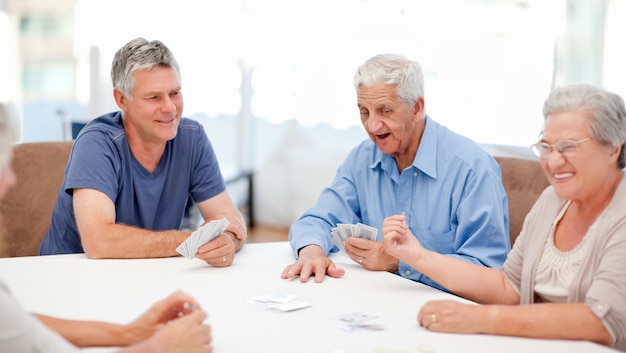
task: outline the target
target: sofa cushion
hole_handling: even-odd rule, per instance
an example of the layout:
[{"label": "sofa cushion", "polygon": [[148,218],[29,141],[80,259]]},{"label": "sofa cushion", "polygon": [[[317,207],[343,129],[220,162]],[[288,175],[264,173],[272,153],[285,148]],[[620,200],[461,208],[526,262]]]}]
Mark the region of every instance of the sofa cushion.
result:
[{"label": "sofa cushion", "polygon": [[549,184],[539,161],[510,157],[502,157],[496,156],[495,158],[500,166],[502,173],[503,184],[508,197],[509,205],[509,225],[511,245],[513,245],[521,230],[525,218],[529,211],[543,191]]},{"label": "sofa cushion", "polygon": [[12,165],[17,177],[17,181],[14,187],[8,191],[3,200],[0,201],[0,257],[22,256],[37,255],[42,240],[49,227],[52,210],[56,200],[57,194],[64,178],[64,172],[69,156],[73,141],[59,141],[55,142],[44,142],[15,144]]}]

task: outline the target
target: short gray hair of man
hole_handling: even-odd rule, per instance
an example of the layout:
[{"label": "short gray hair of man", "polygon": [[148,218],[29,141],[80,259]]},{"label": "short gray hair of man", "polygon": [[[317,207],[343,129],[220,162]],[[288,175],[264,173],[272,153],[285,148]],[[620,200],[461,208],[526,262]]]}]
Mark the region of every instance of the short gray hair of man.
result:
[{"label": "short gray hair of man", "polygon": [[139,70],[149,70],[156,66],[174,67],[180,76],[180,68],[173,54],[167,46],[158,40],[149,41],[143,38],[139,37],[132,40],[119,49],[114,56],[111,71],[111,76],[113,87],[117,88],[127,99],[132,99],[132,93],[135,83],[133,73]]}]

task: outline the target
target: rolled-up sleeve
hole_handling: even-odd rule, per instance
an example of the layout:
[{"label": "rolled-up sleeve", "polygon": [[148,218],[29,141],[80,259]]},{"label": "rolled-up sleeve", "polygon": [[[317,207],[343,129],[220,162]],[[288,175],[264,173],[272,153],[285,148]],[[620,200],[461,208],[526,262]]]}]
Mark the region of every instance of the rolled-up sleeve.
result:
[{"label": "rolled-up sleeve", "polygon": [[581,281],[590,280],[591,284],[584,298],[584,303],[588,305],[597,317],[601,319],[603,323],[614,339],[614,347],[626,352],[626,235],[626,222],[621,221],[618,226],[610,230],[613,236],[608,237],[602,252],[592,255],[597,257],[597,268]]}]

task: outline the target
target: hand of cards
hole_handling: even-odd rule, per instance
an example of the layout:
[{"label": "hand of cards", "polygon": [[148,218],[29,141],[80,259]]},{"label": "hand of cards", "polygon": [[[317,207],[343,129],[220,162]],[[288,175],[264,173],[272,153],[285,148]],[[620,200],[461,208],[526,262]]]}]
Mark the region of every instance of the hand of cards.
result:
[{"label": "hand of cards", "polygon": [[229,221],[225,218],[218,220],[214,220],[202,226],[195,231],[183,242],[176,248],[177,252],[189,259],[194,259],[199,247],[209,242],[218,236],[223,233],[223,232],[229,224]]},{"label": "hand of cards", "polygon": [[357,237],[372,240],[376,240],[377,234],[378,229],[361,223],[353,224],[343,224],[341,223],[331,230],[333,244],[343,251],[345,251],[343,244],[349,237]]}]

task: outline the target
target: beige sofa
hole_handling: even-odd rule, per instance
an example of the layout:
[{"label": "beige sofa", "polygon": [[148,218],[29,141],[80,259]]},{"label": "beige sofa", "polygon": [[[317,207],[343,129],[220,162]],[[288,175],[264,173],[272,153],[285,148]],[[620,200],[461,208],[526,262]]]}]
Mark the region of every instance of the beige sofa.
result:
[{"label": "beige sofa", "polygon": [[17,182],[0,203],[0,257],[38,255],[39,246],[49,227],[51,214],[58,192],[63,180],[65,167],[67,163],[73,142],[68,140],[61,142],[44,142],[19,144],[15,146],[12,164],[17,177]]},{"label": "beige sofa", "polygon": [[509,223],[511,244],[512,246],[521,230],[526,215],[539,196],[549,184],[547,179],[539,162],[535,160],[524,159],[509,157],[500,157],[496,156],[495,158],[501,167],[503,182],[509,201]]}]

